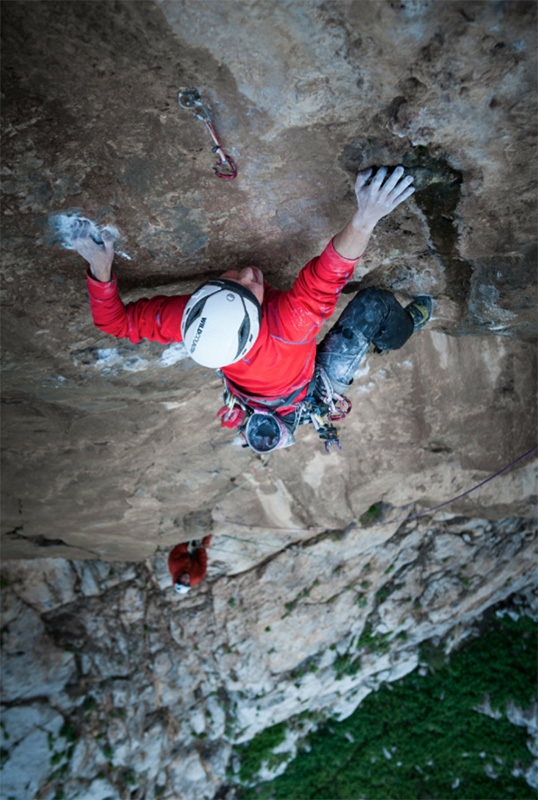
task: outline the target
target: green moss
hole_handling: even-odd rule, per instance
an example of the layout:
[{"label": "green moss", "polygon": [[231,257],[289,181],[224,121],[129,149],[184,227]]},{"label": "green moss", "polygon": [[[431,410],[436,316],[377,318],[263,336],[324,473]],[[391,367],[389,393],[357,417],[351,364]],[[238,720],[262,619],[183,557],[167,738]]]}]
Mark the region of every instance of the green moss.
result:
[{"label": "green moss", "polygon": [[2,747],[0,747],[0,769],[6,763],[9,758],[9,752],[6,748]]},{"label": "green moss", "polygon": [[374,634],[370,623],[367,623],[362,633],[357,642],[357,649],[367,648],[371,653],[383,654],[389,651],[389,641],[390,633],[380,634]]},{"label": "green moss", "polygon": [[111,760],[113,756],[113,748],[108,743],[103,746],[102,750],[103,754],[107,760]]},{"label": "green moss", "polygon": [[[303,677],[309,672],[314,673],[318,671],[318,663],[319,657],[317,654],[306,659],[296,668],[290,672],[290,679],[294,681]],[[295,685],[297,686],[301,685],[296,683]]]},{"label": "green moss", "polygon": [[2,590],[8,587],[9,585],[9,579],[5,576],[4,575],[0,575],[0,590]]},{"label": "green moss", "polygon": [[352,656],[349,652],[342,655],[338,655],[333,663],[333,667],[337,675],[337,679],[341,679],[345,676],[352,676],[357,674],[360,669],[360,660],[356,655]]},{"label": "green moss", "polygon": [[92,711],[96,707],[97,703],[96,699],[91,695],[87,695],[82,704],[83,711],[88,712]]},{"label": "green moss", "polygon": [[295,608],[299,602],[309,596],[312,589],[319,585],[319,580],[316,580],[310,587],[306,587],[291,601],[285,603],[285,607],[288,613],[285,616],[289,615]]},{"label": "green moss", "polygon": [[122,783],[126,786],[134,786],[138,783],[136,773],[133,769],[127,768],[121,774],[121,779]]},{"label": "green moss", "polygon": [[384,602],[391,594],[391,589],[387,586],[382,586],[376,593],[376,600],[380,603]]},{"label": "green moss", "polygon": [[364,608],[367,604],[367,600],[366,596],[362,594],[358,594],[355,601],[360,608]]},{"label": "green moss", "polygon": [[380,501],[380,503],[375,503],[368,508],[359,518],[360,524],[364,527],[369,527],[374,525],[379,522],[382,518],[383,514],[383,505]]},{"label": "green moss", "polygon": [[236,604],[236,601],[234,597],[230,597],[227,602],[229,606],[233,608]]},{"label": "green moss", "polygon": [[64,723],[60,731],[59,735],[65,739],[69,742],[76,742],[79,737],[77,729],[73,724],[68,723]]}]

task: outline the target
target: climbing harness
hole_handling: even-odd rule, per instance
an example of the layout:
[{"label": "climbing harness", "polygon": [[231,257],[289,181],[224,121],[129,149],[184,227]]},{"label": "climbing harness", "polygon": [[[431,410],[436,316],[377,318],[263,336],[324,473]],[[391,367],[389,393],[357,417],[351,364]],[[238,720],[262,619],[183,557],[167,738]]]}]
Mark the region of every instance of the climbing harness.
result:
[{"label": "climbing harness", "polygon": [[[341,446],[338,434],[338,429],[331,423],[344,419],[352,409],[352,404],[350,399],[335,392],[326,371],[317,363],[313,379],[310,385],[308,394],[299,406],[299,424],[306,424],[311,422],[319,437],[324,442],[325,452],[329,452],[331,446],[335,446],[341,451]],[[322,418],[327,417],[327,422]]]},{"label": "climbing harness", "polygon": [[[212,152],[218,154],[219,159],[213,168],[217,177],[228,180],[233,180],[237,175],[237,168],[231,156],[224,153],[218,138],[212,121],[208,111],[201,101],[200,94],[196,88],[191,88],[178,92],[178,102],[181,107],[194,110],[196,118],[203,122],[206,126],[214,143]],[[223,166],[228,171],[224,172],[222,170]]]},{"label": "climbing harness", "polygon": [[[327,373],[320,365],[316,365],[314,375],[309,385],[307,394],[303,400],[297,403],[296,399],[303,392],[303,386],[284,397],[270,398],[250,396],[243,393],[218,369],[217,373],[224,383],[223,398],[224,405],[217,414],[223,427],[238,428],[245,444],[259,455],[288,447],[295,443],[294,434],[299,425],[312,424],[324,444],[327,454],[333,445],[341,449],[337,428],[331,423],[345,418],[352,408],[352,402],[345,396],[335,393]],[[282,413],[281,409],[289,409],[289,413]]]}]

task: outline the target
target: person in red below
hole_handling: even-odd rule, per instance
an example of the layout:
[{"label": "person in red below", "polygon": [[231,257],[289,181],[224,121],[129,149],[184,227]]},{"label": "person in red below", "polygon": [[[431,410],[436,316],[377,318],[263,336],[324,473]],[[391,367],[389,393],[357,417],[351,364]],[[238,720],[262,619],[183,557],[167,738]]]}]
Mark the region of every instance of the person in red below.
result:
[{"label": "person in red below", "polygon": [[238,427],[250,448],[261,454],[295,443],[294,435],[299,424],[313,422],[327,446],[339,440],[330,421],[344,415],[351,405],[344,395],[372,342],[378,352],[398,348],[430,319],[434,302],[430,296],[419,295],[405,309],[389,291],[369,287],[357,293],[319,346],[315,339],[325,321],[332,315],[343,287],[350,280],[378,221],[413,194],[413,178],[398,166],[390,172],[383,166],[374,173],[371,169],[359,173],[355,183],[357,207],[346,226],[330,241],[322,253],[307,263],[289,291],[279,291],[264,282],[262,271],[255,266],[224,272],[219,279],[204,282],[192,295],[157,296],[124,305],[118,293],[116,278],[111,271],[115,248],[111,236],[102,230],[102,244],[91,237],[87,221],[82,220],[74,227],[72,246],[89,264],[87,275],[90,305],[95,325],[107,333],[139,343],[143,338],[165,344],[184,341],[189,356],[202,365],[217,369],[224,383],[224,405],[218,413],[224,427]]},{"label": "person in red below", "polygon": [[207,572],[207,555],[206,548],[210,546],[212,535],[207,535],[200,542],[186,542],[176,545],[171,551],[168,558],[168,565],[173,581],[175,591],[180,594],[185,594],[202,581]]}]

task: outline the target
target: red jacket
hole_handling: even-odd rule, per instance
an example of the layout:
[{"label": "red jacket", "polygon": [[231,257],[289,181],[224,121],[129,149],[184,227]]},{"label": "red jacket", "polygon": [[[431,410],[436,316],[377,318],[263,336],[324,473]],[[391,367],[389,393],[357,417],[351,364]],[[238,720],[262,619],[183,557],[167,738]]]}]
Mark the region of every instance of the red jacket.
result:
[{"label": "red jacket", "polygon": [[190,575],[190,586],[192,587],[200,583],[206,575],[207,569],[207,554],[206,549],[210,544],[212,536],[208,535],[202,539],[202,546],[190,553],[189,554],[187,542],[178,544],[171,550],[168,560],[168,567],[173,579],[174,585],[182,574],[187,573]]},{"label": "red jacket", "polygon": [[[307,386],[314,372],[317,335],[322,325],[333,313],[342,288],[352,275],[356,261],[340,257],[330,242],[321,255],[312,259],[300,272],[292,288],[287,291],[276,290],[266,284],[263,303],[263,317],[259,335],[253,347],[241,361],[223,368],[222,372],[244,393],[269,399],[288,395],[304,386],[304,390],[296,399],[300,400],[306,393]],[[119,296],[115,276],[108,284],[95,281],[88,272],[88,286],[90,305],[95,325],[105,332],[138,343],[143,338],[165,344],[182,341],[181,330],[181,319],[190,295],[174,296],[157,296],[124,305]]]}]

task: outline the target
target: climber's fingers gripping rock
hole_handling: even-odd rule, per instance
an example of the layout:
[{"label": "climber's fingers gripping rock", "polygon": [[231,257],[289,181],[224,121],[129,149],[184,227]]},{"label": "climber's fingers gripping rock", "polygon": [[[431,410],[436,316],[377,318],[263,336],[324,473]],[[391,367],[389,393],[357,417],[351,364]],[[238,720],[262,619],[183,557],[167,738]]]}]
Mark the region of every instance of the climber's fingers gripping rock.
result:
[{"label": "climber's fingers gripping rock", "polygon": [[94,238],[90,235],[90,223],[86,220],[78,220],[73,223],[72,234],[72,243],[74,248],[89,264],[91,273],[93,277],[102,282],[108,282],[111,278],[111,273],[114,254],[114,238],[105,230],[101,231],[102,240],[102,244],[96,242]]}]

